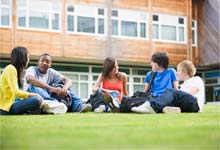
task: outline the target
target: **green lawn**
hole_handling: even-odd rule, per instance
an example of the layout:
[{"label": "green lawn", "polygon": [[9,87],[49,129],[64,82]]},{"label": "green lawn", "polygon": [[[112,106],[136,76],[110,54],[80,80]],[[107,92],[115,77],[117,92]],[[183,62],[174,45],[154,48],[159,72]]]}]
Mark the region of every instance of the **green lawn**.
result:
[{"label": "green lawn", "polygon": [[64,115],[34,115],[12,116],[0,116],[0,145],[1,145],[0,149],[74,149],[78,150],[85,149],[116,149],[137,149],[170,150],[176,150],[180,149],[187,150],[204,150],[208,149],[213,150],[220,150],[220,105],[209,104],[205,106],[203,113],[162,114],[135,114],[105,113],[99,114],[91,112],[89,113],[68,113]]}]

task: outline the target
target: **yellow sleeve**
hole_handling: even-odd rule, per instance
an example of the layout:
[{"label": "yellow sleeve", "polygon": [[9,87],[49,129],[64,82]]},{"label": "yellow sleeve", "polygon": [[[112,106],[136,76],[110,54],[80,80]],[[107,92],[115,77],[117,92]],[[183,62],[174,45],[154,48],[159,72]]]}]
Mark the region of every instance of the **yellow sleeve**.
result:
[{"label": "yellow sleeve", "polygon": [[29,92],[24,92],[26,91],[19,90],[18,84],[17,71],[15,67],[13,66],[9,68],[8,67],[8,71],[6,71],[6,74],[9,86],[14,96],[18,98],[28,98],[29,96]]}]

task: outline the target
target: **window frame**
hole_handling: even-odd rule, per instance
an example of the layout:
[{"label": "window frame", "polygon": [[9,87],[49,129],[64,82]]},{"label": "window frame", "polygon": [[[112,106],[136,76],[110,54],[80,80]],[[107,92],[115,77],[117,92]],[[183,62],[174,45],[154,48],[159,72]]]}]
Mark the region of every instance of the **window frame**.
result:
[{"label": "window frame", "polygon": [[[82,35],[99,36],[107,36],[107,8],[101,7],[92,6],[82,5],[76,5],[72,3],[67,3],[65,7],[66,14],[65,19],[66,17],[66,25],[65,32],[68,34],[78,34]],[[95,20],[95,31],[94,33],[84,32],[79,32],[78,29],[78,17],[83,17],[94,18]],[[73,26],[74,26],[73,31],[69,31],[68,28],[68,15],[74,17],[74,21]],[[99,33],[99,27],[98,20],[100,19],[104,19],[104,32],[103,34]],[[68,12],[68,7],[71,6],[74,8],[74,12]],[[83,7],[89,9],[91,9],[87,11],[82,13],[81,14],[82,10],[79,10],[83,8]],[[104,11],[104,15],[99,15],[99,9],[103,9]],[[95,12],[90,12],[90,10],[94,11]]]},{"label": "window frame", "polygon": [[[163,14],[153,13],[152,16],[152,26],[155,25],[158,25],[158,39],[155,39],[152,35],[152,41],[157,42],[165,42],[172,43],[183,44],[187,44],[187,17],[185,16],[179,16],[168,14]],[[167,26],[171,26],[176,28],[176,40],[164,40],[161,38],[162,34],[162,29],[161,29],[163,25]],[[184,41],[180,41],[179,36],[180,32],[179,34],[179,28],[182,27],[184,28]],[[172,18],[173,20],[168,22],[167,20],[165,21],[159,19],[162,17],[166,17],[171,19]],[[179,21],[180,17],[182,19],[184,19],[184,24],[180,24]],[[154,15],[158,16],[158,21],[154,21],[153,18]],[[171,22],[176,22],[173,24],[169,23]],[[152,29],[152,33],[154,32],[153,30],[153,26]]]},{"label": "window frame", "polygon": [[[16,10],[17,15],[16,19],[17,25],[16,24],[17,29],[23,30],[27,30],[40,31],[53,32],[58,33],[62,31],[62,22],[61,24],[62,18],[62,6],[60,2],[58,1],[54,1],[46,0],[49,4],[50,6],[49,11],[44,11],[46,10],[41,11],[40,9],[38,10],[30,10],[29,6],[30,2],[30,0],[25,0],[26,2],[26,6],[24,7],[19,7],[19,1],[21,0],[17,0],[16,7],[17,5],[17,12]],[[48,20],[48,29],[30,27],[29,23],[30,19],[30,11],[43,12],[47,12],[49,17]],[[20,10],[24,10],[25,12],[26,21],[25,23],[25,27],[23,27],[19,26],[19,12]],[[59,28],[58,30],[54,29],[53,28],[53,20],[52,18],[54,14],[58,14],[59,16],[58,26]],[[53,10],[53,5],[54,3],[58,4],[60,8],[60,10]]]},{"label": "window frame", "polygon": [[[198,45],[198,38],[197,25],[197,20],[192,20],[192,23],[194,23],[194,28],[192,25],[192,31],[194,31],[194,36],[195,40],[194,38],[195,43],[193,43],[193,35],[192,37],[192,45],[193,47],[197,47]],[[191,33],[193,34],[193,32]]]},{"label": "window frame", "polygon": [[[114,20],[118,21],[118,35],[113,35],[111,30],[111,37],[118,38],[133,39],[144,40],[148,40],[149,37],[148,36],[149,31],[148,28],[149,24],[148,23],[148,13],[143,11],[128,10],[124,9],[112,9],[111,15],[111,19],[110,22],[112,27],[112,21]],[[122,35],[121,32],[121,27],[122,21],[130,22],[134,22],[137,23],[137,36],[135,37]],[[124,16],[123,13],[132,13],[132,12],[137,14],[132,14],[138,16],[137,18],[133,19],[129,18],[129,19]],[[145,36],[147,37],[141,37],[140,30],[141,32],[141,24],[144,23],[145,23]],[[117,16],[112,16],[112,12],[114,11],[115,13],[117,10]],[[143,14],[144,14],[144,19],[141,19]]]},{"label": "window frame", "polygon": [[[11,28],[12,26],[12,0],[7,0],[9,1],[9,5],[3,5],[1,0],[0,1],[0,28]],[[2,15],[1,12],[2,8],[10,9],[9,10],[9,25],[2,25],[2,20],[1,19]]]}]

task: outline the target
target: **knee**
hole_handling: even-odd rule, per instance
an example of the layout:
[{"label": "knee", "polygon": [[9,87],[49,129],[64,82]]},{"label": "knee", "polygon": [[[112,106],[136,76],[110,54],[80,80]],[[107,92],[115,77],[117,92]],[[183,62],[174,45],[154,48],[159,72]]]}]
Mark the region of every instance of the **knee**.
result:
[{"label": "knee", "polygon": [[41,98],[38,96],[34,96],[33,99],[33,103],[38,106],[40,106],[42,102]]}]

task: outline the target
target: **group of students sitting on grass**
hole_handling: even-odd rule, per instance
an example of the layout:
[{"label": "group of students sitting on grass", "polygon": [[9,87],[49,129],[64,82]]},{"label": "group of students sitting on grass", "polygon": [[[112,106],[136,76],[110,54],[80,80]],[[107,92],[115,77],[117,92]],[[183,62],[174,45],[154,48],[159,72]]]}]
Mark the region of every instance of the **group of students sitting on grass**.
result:
[{"label": "group of students sitting on grass", "polygon": [[[194,77],[196,70],[192,62],[187,60],[180,62],[177,66],[177,71],[173,68],[168,68],[169,63],[169,59],[166,53],[162,52],[157,52],[152,55],[150,64],[152,68],[152,71],[148,72],[145,79],[146,84],[143,93],[146,93],[147,97],[136,97],[133,99],[128,95],[127,88],[127,74],[119,71],[119,67],[117,61],[111,57],[107,57],[104,61],[102,71],[92,89],[94,94],[98,92],[102,96],[98,99],[100,103],[96,103],[96,106],[90,101],[85,102],[80,98],[70,89],[72,85],[72,81],[51,67],[52,63],[52,57],[48,54],[42,54],[39,58],[37,66],[30,66],[25,72],[24,78],[22,74],[29,61],[29,54],[27,48],[23,47],[15,47],[11,53],[11,64],[5,67],[0,77],[0,115],[34,114],[51,113],[58,114],[62,114],[66,112],[87,112],[91,111],[98,112],[121,112],[121,107],[132,100],[135,102],[137,99],[142,102],[137,105],[131,105],[130,112],[147,114],[160,113],[200,112],[202,111],[203,106],[205,99],[204,88],[204,84],[201,78],[197,76]],[[68,95],[71,100],[71,104],[67,105],[53,96],[55,93],[59,97],[64,97]],[[178,81],[183,81],[179,89]],[[62,87],[55,86],[62,83]]]}]

